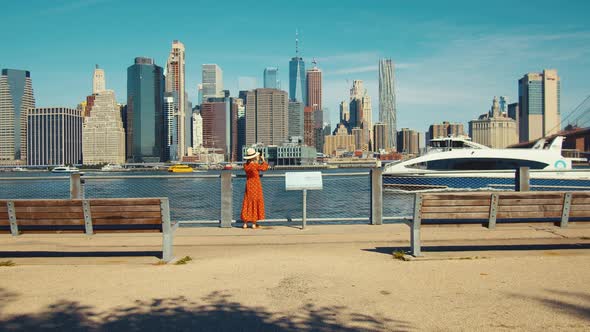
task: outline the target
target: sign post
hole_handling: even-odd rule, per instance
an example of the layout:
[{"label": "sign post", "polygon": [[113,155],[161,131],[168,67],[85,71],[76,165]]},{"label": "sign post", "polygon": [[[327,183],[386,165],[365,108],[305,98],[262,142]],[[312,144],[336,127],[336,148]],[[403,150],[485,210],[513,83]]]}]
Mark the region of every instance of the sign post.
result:
[{"label": "sign post", "polygon": [[303,194],[302,228],[305,229],[306,225],[307,215],[306,217],[307,211],[306,207],[307,197],[307,190],[322,190],[323,188],[322,177],[321,172],[285,172],[285,186],[287,191],[292,190],[302,190]]}]

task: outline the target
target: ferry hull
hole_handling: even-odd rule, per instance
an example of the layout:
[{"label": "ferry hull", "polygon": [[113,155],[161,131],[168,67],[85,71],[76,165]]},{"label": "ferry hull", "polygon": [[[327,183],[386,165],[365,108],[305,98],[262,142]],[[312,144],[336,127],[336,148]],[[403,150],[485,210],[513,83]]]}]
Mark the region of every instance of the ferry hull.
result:
[{"label": "ferry hull", "polygon": [[[515,190],[515,172],[494,173],[472,172],[460,173],[462,172],[441,172],[439,173],[409,174],[391,174],[383,176],[383,182],[384,188],[388,190],[401,191],[464,190],[507,190],[511,191]],[[530,176],[530,190],[535,191],[579,191],[590,190],[590,171],[583,171],[579,172],[574,170],[572,171],[550,172],[537,172],[531,171]]]}]

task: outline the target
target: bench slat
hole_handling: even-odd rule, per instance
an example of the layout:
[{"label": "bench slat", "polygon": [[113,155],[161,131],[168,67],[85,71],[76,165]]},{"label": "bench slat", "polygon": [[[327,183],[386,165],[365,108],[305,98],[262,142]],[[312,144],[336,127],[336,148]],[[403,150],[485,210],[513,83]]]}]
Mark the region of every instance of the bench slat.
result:
[{"label": "bench slat", "polygon": [[481,212],[479,213],[475,212],[471,213],[467,212],[465,213],[443,213],[445,214],[437,213],[422,213],[422,219],[486,219],[490,216],[488,212],[483,213]]},{"label": "bench slat", "polygon": [[54,212],[24,212],[16,213],[17,221],[19,224],[21,219],[27,219],[75,219],[84,218],[84,215],[82,211],[78,212],[73,212],[61,213],[56,211],[58,210],[53,210]]},{"label": "bench slat", "polygon": [[519,212],[526,212],[531,211],[529,212],[550,211],[562,211],[562,205],[521,205],[513,206],[503,205],[498,208],[498,212],[512,212],[510,211]]},{"label": "bench slat", "polygon": [[574,205],[570,206],[570,211],[589,211],[587,212],[590,216],[590,205],[583,204],[585,205]]},{"label": "bench slat", "polygon": [[536,205],[557,204],[561,204],[563,201],[563,197],[561,198],[558,197],[553,199],[509,199],[500,197],[499,202],[499,206],[506,206],[529,205]]},{"label": "bench slat", "polygon": [[161,213],[159,212],[131,211],[133,212],[92,212],[92,219],[115,218],[119,218],[123,219],[130,218],[161,218]]},{"label": "bench slat", "polygon": [[570,213],[569,216],[571,217],[575,217],[590,218],[590,211],[586,210],[580,211],[571,211],[570,209]]},{"label": "bench slat", "polygon": [[497,219],[524,218],[557,218],[557,217],[561,218],[561,211],[555,211],[525,212],[512,211],[508,212],[498,212]]},{"label": "bench slat", "polygon": [[149,212],[160,212],[161,208],[159,204],[155,205],[145,205],[123,206],[91,206],[91,211],[93,214],[99,212],[111,212],[126,211],[130,212],[134,211]]},{"label": "bench slat", "polygon": [[556,199],[563,198],[563,193],[557,192],[514,192],[510,193],[504,192],[499,193],[500,199]]},{"label": "bench slat", "polygon": [[485,206],[471,206],[467,207],[463,206],[430,206],[422,207],[422,213],[441,213],[464,212],[484,212],[488,213],[490,209],[489,205]]},{"label": "bench slat", "polygon": [[13,200],[15,208],[20,207],[44,207],[65,206],[82,206],[82,200]]},{"label": "bench slat", "polygon": [[127,218],[129,219],[123,218],[93,218],[93,225],[99,225],[130,224],[152,224],[161,225],[162,223],[161,218]]},{"label": "bench slat", "polygon": [[578,198],[577,193],[574,193],[572,200],[572,205],[590,204],[590,198],[585,198],[579,197]]},{"label": "bench slat", "polygon": [[423,194],[422,199],[425,200],[460,200],[483,199],[489,199],[492,193],[486,192],[475,192],[471,193],[429,193]]},{"label": "bench slat", "polygon": [[72,218],[70,219],[37,219],[39,218],[31,219],[17,219],[19,227],[19,231],[21,225],[58,225],[62,224],[67,225],[84,225],[84,217],[76,219]]},{"label": "bench slat", "polygon": [[83,208],[80,204],[80,206],[58,206],[36,207],[25,207],[23,206],[19,207],[15,207],[15,211],[18,217],[21,213],[25,213],[29,212],[31,213],[54,212],[59,211],[60,213],[83,212]]},{"label": "bench slat", "polygon": [[490,202],[490,199],[476,199],[474,200],[461,200],[457,201],[451,200],[423,200],[422,206],[489,206]]},{"label": "bench slat", "polygon": [[150,198],[128,198],[122,199],[116,198],[118,199],[89,199],[90,206],[125,206],[146,205],[160,205],[160,199]]}]

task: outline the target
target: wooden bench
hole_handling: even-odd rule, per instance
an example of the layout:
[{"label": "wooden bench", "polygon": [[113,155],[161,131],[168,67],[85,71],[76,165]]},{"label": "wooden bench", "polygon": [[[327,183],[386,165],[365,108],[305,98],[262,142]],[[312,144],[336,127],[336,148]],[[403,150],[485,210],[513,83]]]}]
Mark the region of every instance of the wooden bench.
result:
[{"label": "wooden bench", "polygon": [[0,200],[0,233],[10,233],[15,236],[28,233],[84,233],[88,235],[99,233],[122,232],[126,233],[145,232],[163,232],[162,259],[167,262],[173,260],[173,233],[179,224],[172,224],[170,220],[169,203],[168,198],[102,198],[100,199],[34,199]]},{"label": "wooden bench", "polygon": [[481,224],[493,230],[497,224],[520,223],[555,223],[564,228],[571,222],[590,222],[590,192],[456,192],[454,193],[417,193],[415,197],[414,215],[413,220],[408,223],[411,229],[411,255],[416,256],[421,256],[421,248],[420,231],[422,225],[465,224]]}]

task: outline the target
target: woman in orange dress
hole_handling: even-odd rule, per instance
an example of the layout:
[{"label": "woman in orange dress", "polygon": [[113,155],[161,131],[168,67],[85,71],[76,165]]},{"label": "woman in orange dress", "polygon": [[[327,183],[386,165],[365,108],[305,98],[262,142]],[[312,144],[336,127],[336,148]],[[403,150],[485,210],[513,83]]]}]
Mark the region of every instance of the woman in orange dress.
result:
[{"label": "woman in orange dress", "polygon": [[244,165],[244,169],[246,173],[246,184],[241,213],[241,219],[243,223],[243,229],[247,228],[248,222],[252,223],[252,228],[259,228],[257,221],[265,218],[264,205],[264,199],[262,187],[259,175],[259,171],[266,171],[268,168],[268,164],[261,155],[252,148],[248,148],[244,157],[247,161]]}]

